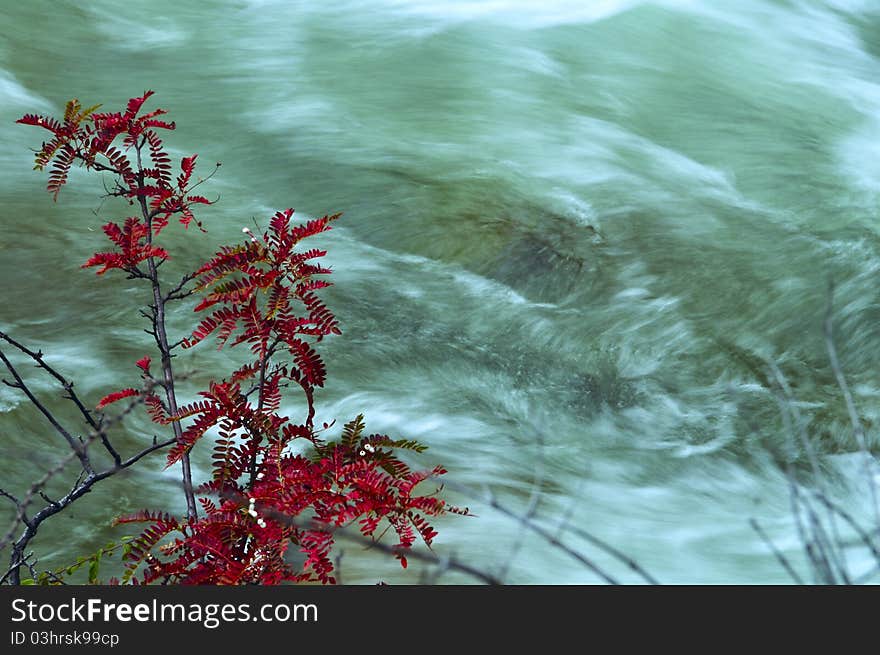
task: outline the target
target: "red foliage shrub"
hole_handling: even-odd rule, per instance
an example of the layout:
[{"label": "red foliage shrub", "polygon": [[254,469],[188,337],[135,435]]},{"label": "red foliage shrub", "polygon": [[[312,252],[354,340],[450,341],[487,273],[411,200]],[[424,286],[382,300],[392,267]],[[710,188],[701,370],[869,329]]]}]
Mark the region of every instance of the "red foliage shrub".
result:
[{"label": "red foliage shrub", "polygon": [[[144,313],[150,320],[160,360],[155,375],[149,355],[136,362],[147,391],[128,388],[108,394],[97,405],[98,411],[125,398],[142,397],[153,422],[170,428],[176,438],[167,455],[167,466],[182,464],[187,516],[145,510],[117,519],[117,523],[144,523],[143,531],[125,546],[126,572],[121,582],[204,584],[275,584],[285,581],[335,582],[330,554],[336,529],[354,524],[369,539],[389,528],[398,536],[393,552],[406,568],[406,554],[419,538],[429,547],[437,534],[428,519],[449,512],[468,512],[446,504],[436,493],[419,495],[418,484],[446,473],[442,467],[413,472],[395,453],[400,450],[424,451],[418,442],[365,433],[362,415],[346,424],[338,441],[323,437],[332,426],[314,427],[316,388],[325,385],[326,369],[313,344],[341,331],[335,316],[318,295],[331,271],[317,263],[326,251],[301,248],[301,241],[330,229],[338,214],[296,223],[292,209],[276,212],[261,235],[246,230],[245,242],[225,247],[173,287],[160,278],[159,267],[171,254],[156,241],[174,216],[185,226],[204,228],[193,212],[193,206],[213,203],[192,191],[205,180],[193,178],[197,155],[182,158],[177,177],[157,130],[173,130],[176,124],[159,119],[164,110],[139,113],[152,92],[147,92],[119,112],[98,112],[99,106],[83,108],[76,99],[68,102],[63,119],[28,114],[17,122],[44,128],[53,135],[36,154],[36,169],[50,168],[48,190],[56,199],[74,163],[113,175],[114,186],[108,194],[126,199],[138,214],[103,226],[111,248],[93,255],[83,267],[97,267],[99,276],[114,269],[151,284],[152,302]],[[193,347],[212,336],[223,346],[248,345],[251,360],[222,378],[211,380],[196,402],[178,406],[174,385],[173,350]],[[196,291],[203,295],[194,311],[207,313],[187,338],[171,344],[166,332],[166,303],[183,300]],[[189,452],[213,430],[212,478],[195,488],[190,479]],[[287,390],[296,388],[305,398],[305,416],[295,420],[281,413]],[[302,565],[292,564],[291,546],[305,553]]]}]

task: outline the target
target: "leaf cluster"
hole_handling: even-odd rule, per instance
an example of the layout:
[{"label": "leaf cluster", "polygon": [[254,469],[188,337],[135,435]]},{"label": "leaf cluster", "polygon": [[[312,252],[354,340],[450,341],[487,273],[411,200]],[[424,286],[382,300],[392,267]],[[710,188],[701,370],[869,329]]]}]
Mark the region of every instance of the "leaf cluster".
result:
[{"label": "leaf cluster", "polygon": [[[213,584],[276,584],[285,581],[335,583],[331,554],[336,530],[351,526],[367,539],[378,539],[389,530],[398,538],[392,552],[406,568],[406,554],[420,540],[430,548],[437,534],[430,520],[447,513],[468,513],[441,500],[437,489],[421,494],[419,485],[447,473],[441,466],[415,471],[399,456],[400,451],[423,452],[426,447],[416,441],[366,433],[362,414],[345,424],[337,440],[327,439],[331,424],[315,429],[315,392],[326,384],[327,370],[315,346],[327,336],[341,334],[338,320],[319,295],[332,271],[318,262],[327,252],[303,243],[331,229],[339,214],[297,221],[292,208],[274,213],[259,236],[246,229],[244,242],[222,247],[167,296],[161,297],[155,270],[170,254],[154,241],[175,214],[185,227],[195,222],[192,206],[211,202],[192,192],[196,155],[181,159],[179,175],[172,176],[171,161],[156,130],[174,130],[175,124],[159,118],[165,110],[140,113],[150,91],[129,101],[123,112],[98,112],[98,105],[84,109],[77,100],[69,101],[62,119],[28,114],[17,122],[44,128],[53,135],[36,154],[36,169],[50,168],[48,190],[56,199],[73,163],[113,174],[116,186],[112,193],[140,207],[141,214],[102,227],[113,248],[93,254],[84,267],[98,267],[98,274],[120,269],[131,277],[148,277],[139,267],[147,261],[157,300],[150,315],[160,347],[158,310],[166,300],[186,298],[183,286],[190,281],[202,298],[193,309],[204,314],[188,337],[178,343],[188,350],[213,337],[219,347],[246,346],[250,361],[224,376],[211,379],[197,401],[177,407],[173,401],[170,351],[162,350],[162,376],[153,377],[149,356],[135,363],[149,386],[165,388],[166,398],[130,387],[107,394],[96,406],[101,411],[126,398],[141,398],[154,424],[172,427],[176,438],[167,454],[166,467],[187,462],[189,453],[209,435],[213,436],[211,477],[197,489],[202,514],[180,518],[163,511],[143,510],[117,519],[117,523],[144,525],[138,534],[54,574],[57,578],[89,563],[89,582],[97,581],[100,559],[119,548],[127,567],[120,583]],[[305,412],[293,417],[283,413],[293,391],[305,398]],[[305,558],[291,558],[291,548],[300,550]]]}]

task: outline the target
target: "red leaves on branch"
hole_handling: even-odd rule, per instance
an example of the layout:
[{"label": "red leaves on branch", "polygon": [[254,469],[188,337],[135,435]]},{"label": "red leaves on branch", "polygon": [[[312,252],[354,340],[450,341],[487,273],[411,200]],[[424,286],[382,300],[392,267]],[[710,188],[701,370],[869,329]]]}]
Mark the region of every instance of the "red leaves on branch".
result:
[{"label": "red leaves on branch", "polygon": [[[56,200],[61,188],[66,184],[72,163],[78,162],[87,169],[108,172],[117,176],[116,189],[110,194],[126,198],[133,202],[147,202],[149,206],[148,230],[157,236],[173,215],[179,215],[180,222],[187,228],[195,219],[191,206],[195,204],[212,204],[205,197],[191,194],[191,190],[199,183],[191,184],[196,156],[184,157],[176,184],[172,184],[171,161],[155,129],[174,130],[176,124],[155,118],[166,113],[162,108],[137,116],[144,104],[154,92],[148,90],[143,96],[129,100],[125,112],[96,112],[100,105],[84,109],[76,98],[67,103],[63,122],[51,117],[27,114],[16,122],[41,127],[51,132],[52,138],[43,144],[35,158],[35,169],[41,170],[52,163],[47,188]],[[120,137],[122,150],[112,145]],[[152,166],[144,165],[148,155]]]},{"label": "red leaves on branch", "polygon": [[[121,582],[179,584],[277,584],[285,581],[335,583],[332,555],[336,530],[347,527],[372,540],[390,530],[398,537],[392,551],[405,569],[407,553],[419,539],[429,548],[437,534],[429,519],[448,513],[467,514],[467,510],[446,505],[437,491],[419,496],[418,486],[447,472],[441,467],[415,472],[398,455],[398,451],[425,451],[419,442],[366,433],[362,415],[345,425],[338,440],[327,442],[314,426],[315,391],[326,383],[326,368],[314,345],[326,336],[341,333],[337,319],[317,293],[329,285],[330,269],[315,262],[327,254],[322,248],[301,248],[304,240],[328,231],[340,213],[296,222],[293,208],[274,213],[262,235],[245,228],[246,242],[223,247],[191,276],[202,296],[194,311],[208,312],[180,345],[188,349],[213,335],[220,347],[247,344],[251,358],[224,378],[211,380],[195,401],[172,409],[158,395],[129,388],[106,395],[98,404],[98,410],[125,398],[141,396],[153,423],[177,429],[177,437],[167,455],[167,467],[176,464],[205,437],[212,439],[211,478],[199,488],[202,517],[180,520],[166,513],[141,511],[116,522],[146,524],[125,554],[126,572]],[[132,217],[102,226],[114,249],[94,254],[83,267],[99,267],[98,275],[117,268],[133,277],[147,277],[138,267],[147,260],[151,273],[170,253],[153,242],[175,214],[185,227],[196,221],[191,206],[212,203],[203,196],[191,194],[197,155],[182,158],[177,178],[172,177],[171,161],[155,129],[174,130],[175,124],[158,119],[164,109],[139,115],[152,91],[129,101],[124,112],[99,113],[72,100],[66,107],[63,121],[30,114],[17,122],[46,128],[53,136],[36,154],[36,169],[52,164],[48,187],[56,198],[73,162],[115,175],[115,195],[140,206],[143,218]],[[301,390],[306,405],[297,419],[280,414],[286,392]],[[135,362],[144,378],[166,387],[170,369],[163,355],[164,382],[152,380],[149,355]],[[298,562],[289,556],[291,547],[304,553]],[[166,298],[182,298],[183,283]],[[111,144],[121,138],[121,149]]]},{"label": "red leaves on branch", "polygon": [[151,258],[167,259],[169,256],[166,250],[151,243],[149,227],[136,217],[128,217],[122,227],[112,222],[105,224],[102,228],[106,235],[117,247],[119,251],[112,251],[96,253],[82,266],[83,268],[101,266],[96,274],[101,275],[112,269],[121,269],[127,272],[135,272],[139,263]]},{"label": "red leaves on branch", "polygon": [[[340,333],[336,318],[315,292],[330,283],[314,278],[331,272],[309,262],[326,254],[320,249],[297,251],[300,240],[327,231],[336,214],[293,226],[293,209],[274,214],[265,233],[239,246],[224,247],[198,271],[197,288],[205,293],[195,311],[212,310],[183,345],[190,348],[213,334],[222,345],[248,343],[254,360],[237,369],[228,379],[212,383],[200,400],[180,408],[168,421],[192,420],[168,456],[168,465],[174,464],[213,428],[218,432],[212,455],[212,477],[199,491],[219,497],[221,503],[202,502],[207,515],[183,529],[167,546],[174,558],[156,554],[145,568],[143,581],[168,580],[177,583],[222,584],[272,584],[284,581],[335,582],[331,556],[335,529],[351,525],[369,539],[390,527],[399,539],[393,551],[403,567],[407,565],[406,553],[420,538],[429,548],[437,534],[429,519],[449,512],[467,513],[448,505],[435,494],[416,495],[417,485],[447,472],[442,467],[415,472],[394,453],[400,449],[422,452],[426,447],[412,440],[393,440],[384,435],[365,436],[362,415],[344,426],[340,441],[325,443],[313,428],[314,390],[325,383],[326,368],[309,340]],[[304,391],[307,407],[304,420],[297,422],[279,414],[281,391],[292,381]],[[292,545],[305,553],[304,563],[295,568],[285,554]],[[301,448],[290,449],[300,439],[310,444],[304,457]],[[178,553],[190,553],[184,563]],[[277,364],[272,358],[287,355]]]},{"label": "red leaves on branch", "polygon": [[183,345],[188,348],[216,333],[221,348],[237,332],[232,344],[248,343],[254,355],[262,362],[279,348],[287,348],[293,364],[280,376],[303,387],[308,405],[308,424],[314,414],[313,389],[324,385],[326,371],[322,359],[302,337],[313,336],[319,340],[328,334],[341,334],[336,318],[313,291],[330,285],[327,281],[313,278],[317,275],[327,275],[331,270],[308,263],[326,253],[316,248],[299,254],[294,250],[302,240],[329,230],[330,224],[341,214],[330,215],[298,225],[292,225],[294,210],[288,209],[271,217],[268,230],[259,239],[248,230],[251,240],[240,246],[223,248],[198,271],[197,289],[207,292],[194,310],[200,311],[219,305],[209,316],[203,319]]},{"label": "red leaves on branch", "polygon": [[[202,497],[204,516],[194,523],[170,523],[168,517],[145,512],[126,518],[125,522],[142,521],[149,525],[140,538],[143,544],[153,544],[156,534],[170,537],[162,547],[141,550],[126,563],[131,571],[145,563],[142,582],[164,581],[177,584],[275,584],[284,581],[334,583],[332,551],[335,529],[352,525],[366,537],[374,537],[383,522],[397,534],[394,553],[404,568],[407,564],[406,553],[420,537],[429,547],[437,534],[428,519],[453,510],[434,494],[420,496],[412,494],[416,483],[445,472],[441,469],[398,476],[383,470],[382,462],[396,459],[395,453],[372,444],[397,444],[384,435],[363,436],[364,425],[361,415],[345,426],[340,441],[323,444],[304,426],[286,422],[267,431],[268,442],[259,448],[260,455],[252,486],[249,480],[255,449],[248,440],[245,414],[240,418],[222,417],[212,456],[213,479],[202,486],[201,492],[218,496],[219,504]],[[310,457],[294,454],[288,447],[293,439],[305,438],[316,445]],[[292,545],[306,556],[301,565],[295,566],[286,555]],[[413,442],[403,442],[413,449],[424,448]]]}]

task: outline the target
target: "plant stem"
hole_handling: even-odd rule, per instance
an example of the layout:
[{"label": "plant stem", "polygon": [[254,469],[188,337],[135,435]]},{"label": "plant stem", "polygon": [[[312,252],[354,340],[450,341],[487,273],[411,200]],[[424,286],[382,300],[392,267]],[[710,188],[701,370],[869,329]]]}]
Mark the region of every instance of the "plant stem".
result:
[{"label": "plant stem", "polygon": [[[175,390],[171,351],[166,330],[166,315],[165,308],[166,298],[163,294],[154,256],[147,259],[149,278],[153,292],[154,311],[152,316],[154,336],[160,351],[164,388],[169,412],[171,416],[176,416],[178,409]],[[188,521],[197,520],[197,508],[193,488],[189,453],[185,453],[181,459],[182,469],[182,482],[186,503]],[[152,225],[152,214],[148,209],[144,195],[138,194],[138,202],[147,227],[147,243],[151,245],[153,236]],[[137,174],[138,189],[144,189],[144,177],[141,153],[143,142],[136,147],[138,169]],[[178,442],[182,442],[182,429],[179,421],[172,421],[171,426]]]}]

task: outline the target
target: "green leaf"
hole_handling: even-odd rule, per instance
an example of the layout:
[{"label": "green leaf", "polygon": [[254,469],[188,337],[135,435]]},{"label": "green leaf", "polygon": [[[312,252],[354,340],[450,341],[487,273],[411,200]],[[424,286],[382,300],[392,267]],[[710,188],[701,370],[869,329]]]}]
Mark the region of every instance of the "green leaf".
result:
[{"label": "green leaf", "polygon": [[77,122],[81,121],[89,116],[103,105],[99,103],[83,110],[79,114]]},{"label": "green leaf", "polygon": [[99,552],[95,557],[92,562],[89,568],[88,584],[97,584],[98,582],[99,569],[100,565],[101,553]]},{"label": "green leaf", "polygon": [[375,436],[381,436],[381,440],[377,441],[377,445],[386,446],[386,447],[412,450],[420,453],[425,451],[429,447],[415,440],[410,440],[404,439],[394,440],[382,435],[372,435]]},{"label": "green leaf", "polygon": [[354,419],[344,425],[342,437],[342,444],[350,448],[353,448],[359,439],[361,434],[365,427],[363,414],[360,414]]}]

